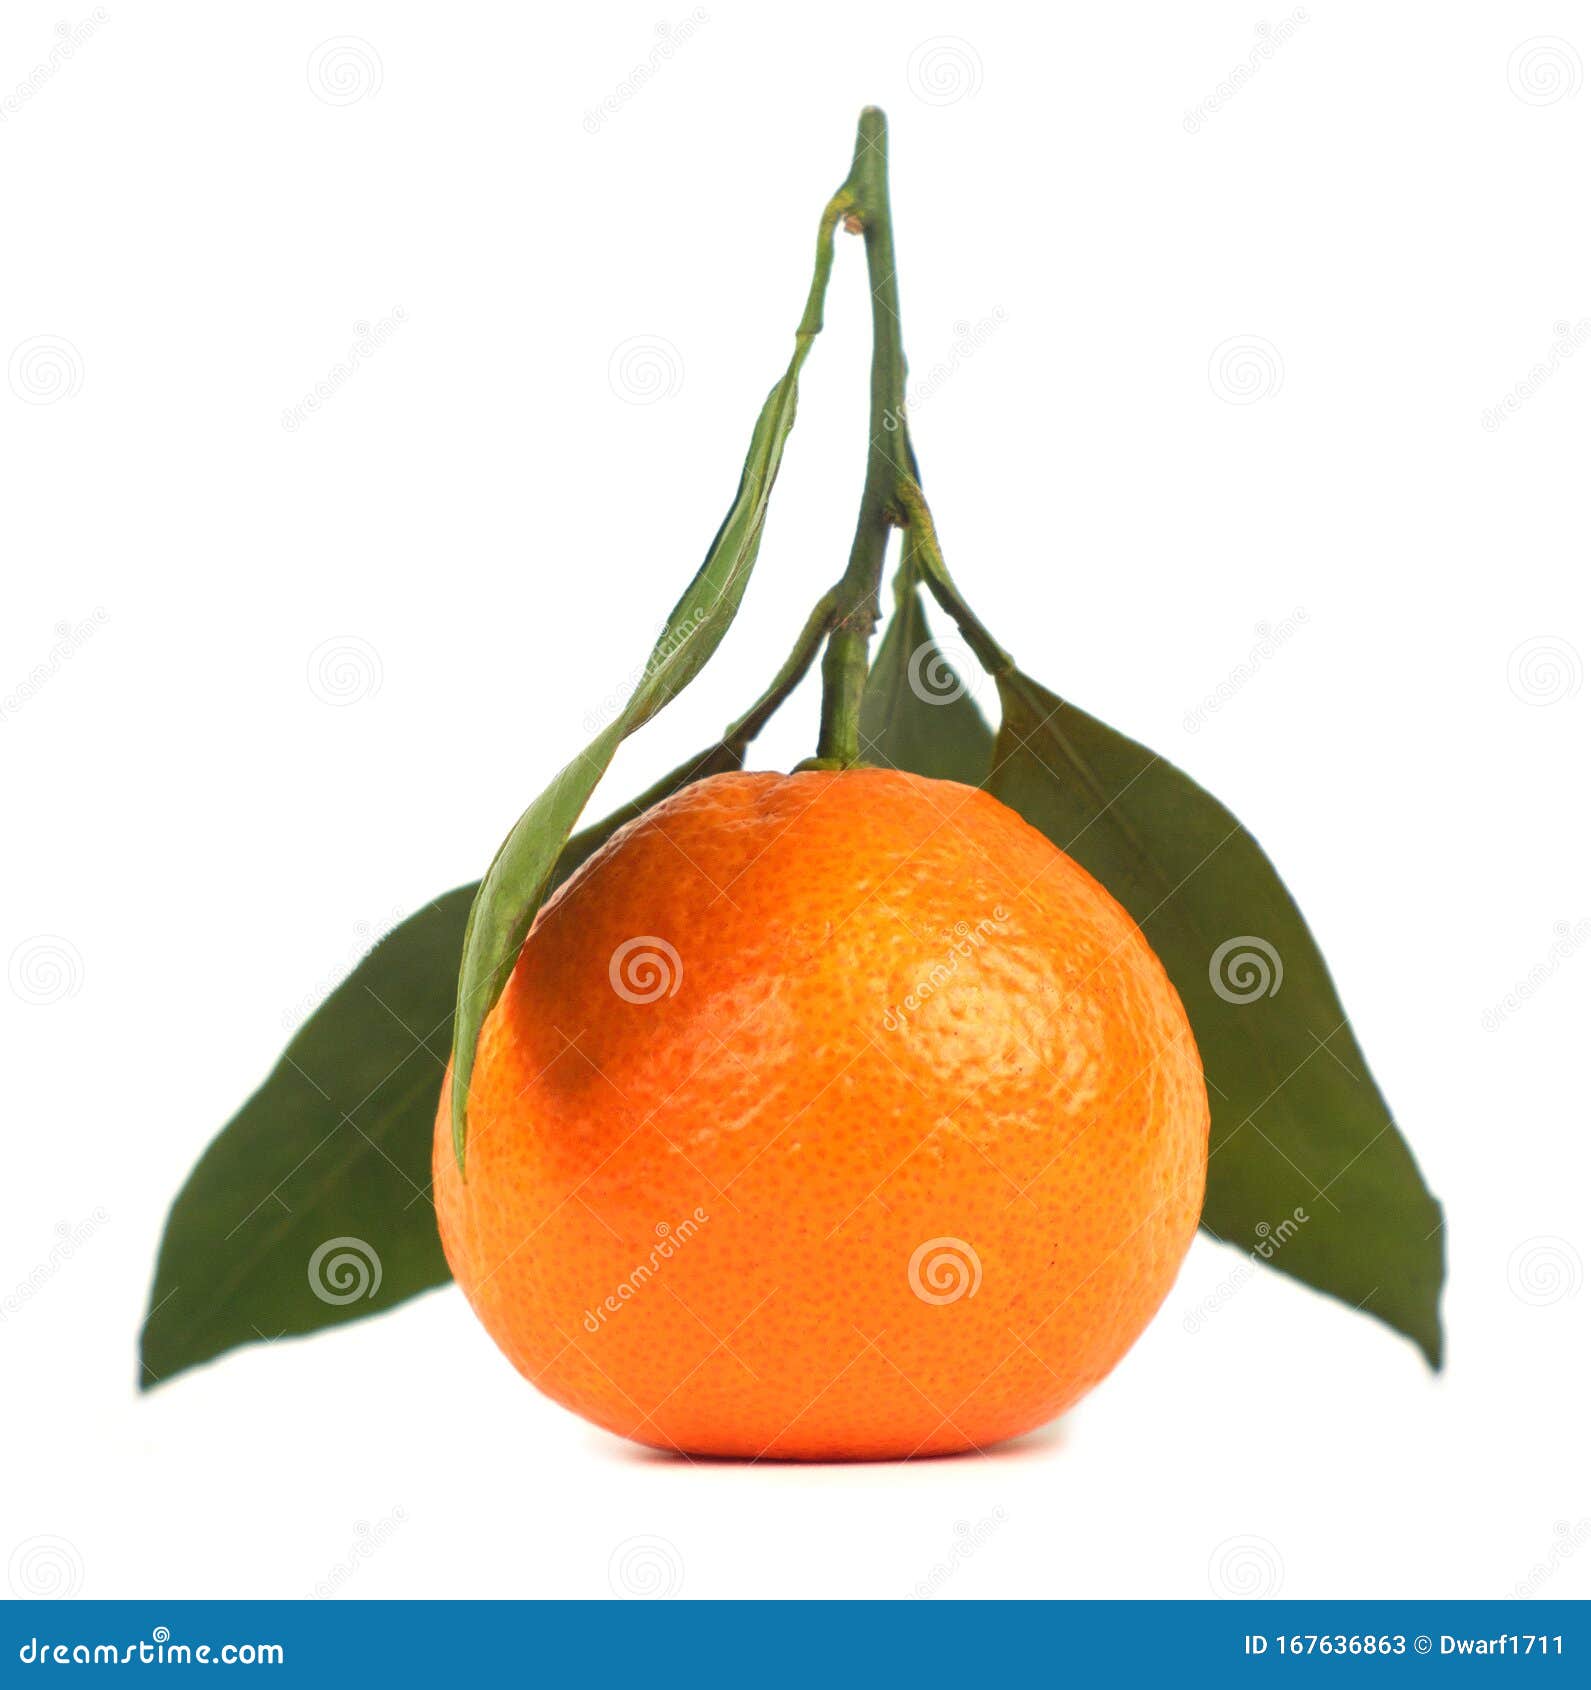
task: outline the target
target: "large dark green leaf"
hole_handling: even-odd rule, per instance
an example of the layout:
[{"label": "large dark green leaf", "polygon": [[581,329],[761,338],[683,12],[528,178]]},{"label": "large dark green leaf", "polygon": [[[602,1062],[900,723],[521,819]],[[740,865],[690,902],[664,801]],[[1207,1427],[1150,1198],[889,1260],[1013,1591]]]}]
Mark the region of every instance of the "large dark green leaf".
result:
[{"label": "large dark green leaf", "polygon": [[509,977],[559,855],[577,819],[623,740],[650,719],[698,673],[722,639],[736,614],[759,549],[769,500],[796,411],[799,373],[822,323],[822,304],[832,263],[834,227],[851,202],[849,183],[829,203],[820,226],[817,261],[806,308],[787,371],[771,391],[757,420],[736,496],[698,572],[675,607],[631,695],[616,719],[565,767],[521,815],[488,868],[468,920],[458,981],[453,1043],[452,1115],[454,1150],[461,1170],[465,1167],[467,1099],[480,1030]]},{"label": "large dark green leaf", "polygon": [[1054,696],[1022,673],[964,599],[949,572],[921,487],[906,481],[897,492],[907,526],[905,557],[999,686],[1003,714],[992,770],[984,784],[1091,871],[1138,921],[1180,992],[1204,1061],[1213,1122],[1204,1226],[1269,1265],[1378,1318],[1415,1340],[1433,1367],[1441,1364],[1440,1298],[1445,1256],[1442,1214],[1370,1073],[1321,955],[1294,901],[1259,845],[1221,803],[1164,759]]},{"label": "large dark green leaf", "polygon": [[452,1017],[452,990],[473,884],[445,894],[385,937],[292,1039],[275,1069],[206,1150],[173,1204],[163,1238],[141,1344],[141,1383],[146,1389],[240,1344],[275,1339],[378,1312],[448,1279],[429,1195],[431,1145]]},{"label": "large dark green leaf", "polygon": [[972,785],[981,784],[989,768],[994,736],[960,678],[943,655],[928,626],[919,591],[913,583],[899,586],[895,610],[869,672],[860,718],[861,753],[866,761]]},{"label": "large dark green leaf", "polygon": [[[163,1237],[141,1345],[141,1384],[145,1389],[239,1345],[307,1332],[382,1311],[448,1279],[430,1195],[432,1142],[454,1012],[454,988],[467,914],[478,887],[472,884],[446,894],[387,934],[296,1034],[272,1073],[208,1147],[174,1203]],[[571,839],[558,859],[548,890],[561,883],[619,827],[689,781],[740,766],[740,750],[722,744],[676,769],[641,797]]]},{"label": "large dark green leaf", "polygon": [[1204,1225],[1292,1277],[1374,1315],[1415,1340],[1433,1366],[1440,1366],[1442,1339],[1438,1308],[1444,1261],[1443,1218],[1369,1070],[1315,941],[1291,896],[1258,844],[1223,805],[1173,765],[1013,671],[1000,678],[1003,716],[989,788],[1094,874],[1136,918],[1181,993],[1204,1061],[1213,1120]]}]

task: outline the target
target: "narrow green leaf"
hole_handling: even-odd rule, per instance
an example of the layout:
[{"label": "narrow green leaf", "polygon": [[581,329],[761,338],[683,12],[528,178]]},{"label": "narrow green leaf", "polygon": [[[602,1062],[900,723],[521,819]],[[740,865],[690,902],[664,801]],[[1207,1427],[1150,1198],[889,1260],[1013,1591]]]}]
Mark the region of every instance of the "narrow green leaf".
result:
[{"label": "narrow green leaf", "polygon": [[1444,1270],[1443,1220],[1352,1033],[1321,953],[1291,896],[1261,848],[1224,806],[1173,765],[1011,670],[1000,678],[1003,715],[989,788],[1097,877],[1138,921],[1182,996],[1204,1061],[1213,1121],[1204,1226],[1272,1267],[1379,1318],[1417,1343],[1433,1367],[1441,1366],[1442,1338],[1438,1305]]},{"label": "narrow green leaf", "polygon": [[870,668],[859,721],[863,760],[928,776],[979,785],[990,765],[994,736],[976,704],[930,632],[919,592],[914,583],[897,584],[896,608]]},{"label": "narrow green leaf", "polygon": [[[205,1150],[168,1215],[141,1341],[141,1386],[147,1389],[239,1345],[301,1334],[382,1311],[449,1279],[430,1197],[432,1144],[454,1012],[454,985],[467,916],[478,888],[473,884],[448,892],[383,938],[295,1035],[272,1073]],[[740,750],[722,744],[680,766],[640,797],[568,841],[549,880],[550,892],[625,823],[694,779],[740,767]]]},{"label": "narrow green leaf", "polygon": [[771,391],[756,424],[734,500],[698,572],[675,607],[633,693],[616,719],[564,769],[519,818],[489,867],[469,917],[458,981],[453,1042],[452,1118],[455,1155],[462,1171],[465,1164],[467,1098],[480,1031],[511,973],[555,863],[577,819],[623,740],[652,717],[700,671],[723,637],[736,614],[759,549],[769,500],[796,411],[799,373],[821,325],[822,304],[832,263],[834,227],[851,202],[848,185],[830,201],[820,226],[817,261],[806,308],[787,371]]}]

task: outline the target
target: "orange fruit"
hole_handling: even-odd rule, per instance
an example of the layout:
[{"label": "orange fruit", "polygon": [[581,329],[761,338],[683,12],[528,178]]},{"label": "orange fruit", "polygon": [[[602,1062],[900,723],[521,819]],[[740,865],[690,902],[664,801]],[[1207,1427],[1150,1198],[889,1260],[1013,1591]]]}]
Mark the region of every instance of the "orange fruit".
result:
[{"label": "orange fruit", "polygon": [[545,1393],[599,1425],[647,1444],[697,1455],[821,1459],[901,1457],[982,1448],[1051,1420],[1109,1372],[1162,1303],[1199,1223],[1209,1121],[1199,1054],[1178,996],[1134,921],[1079,865],[986,792],[896,771],[728,773],[691,785],[616,833],[542,908],[481,1037],[470,1095],[466,1177],[455,1166],[445,1086],[434,1139],[435,1201],[447,1259],[481,1321],[515,1366]]}]

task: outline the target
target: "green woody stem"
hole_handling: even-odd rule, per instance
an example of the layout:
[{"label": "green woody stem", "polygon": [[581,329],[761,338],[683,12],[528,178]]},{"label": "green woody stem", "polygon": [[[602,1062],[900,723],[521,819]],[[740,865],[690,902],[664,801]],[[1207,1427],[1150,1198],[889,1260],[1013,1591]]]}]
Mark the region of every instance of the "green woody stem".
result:
[{"label": "green woody stem", "polygon": [[879,616],[879,590],[891,526],[902,523],[896,489],[916,478],[905,423],[905,366],[888,193],[886,124],[883,112],[871,106],[861,113],[850,175],[842,192],[852,197],[845,227],[864,236],[872,304],[873,350],[871,375],[868,464],[858,521],[846,571],[836,590],[834,619],[823,661],[823,704],[816,764],[823,767],[848,767],[859,761],[859,720],[867,673],[869,643]]}]

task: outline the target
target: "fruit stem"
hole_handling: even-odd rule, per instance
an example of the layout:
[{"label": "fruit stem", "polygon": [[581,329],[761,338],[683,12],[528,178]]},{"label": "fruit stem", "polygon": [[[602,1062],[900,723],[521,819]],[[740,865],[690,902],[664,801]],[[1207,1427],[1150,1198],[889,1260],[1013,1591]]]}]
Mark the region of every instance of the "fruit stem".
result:
[{"label": "fruit stem", "polygon": [[817,654],[824,637],[832,629],[838,597],[836,589],[831,589],[815,605],[785,664],[756,703],[725,730],[722,743],[731,749],[743,752],[804,678]]},{"label": "fruit stem", "polygon": [[967,604],[956,587],[945,562],[929,507],[915,478],[908,478],[899,484],[895,498],[906,530],[903,548],[903,577],[908,580],[922,579],[937,602],[952,619],[982,668],[997,682],[1014,670],[1013,660]]},{"label": "fruit stem", "polygon": [[873,350],[871,371],[869,455],[859,516],[846,570],[837,587],[834,619],[823,661],[823,698],[817,757],[824,767],[849,767],[860,759],[860,718],[871,638],[880,615],[879,592],[891,528],[904,522],[896,498],[898,487],[917,478],[905,426],[905,366],[888,191],[886,121],[882,110],[868,106],[860,115],[851,170],[841,194],[851,196],[844,226],[864,236],[872,306]]}]

